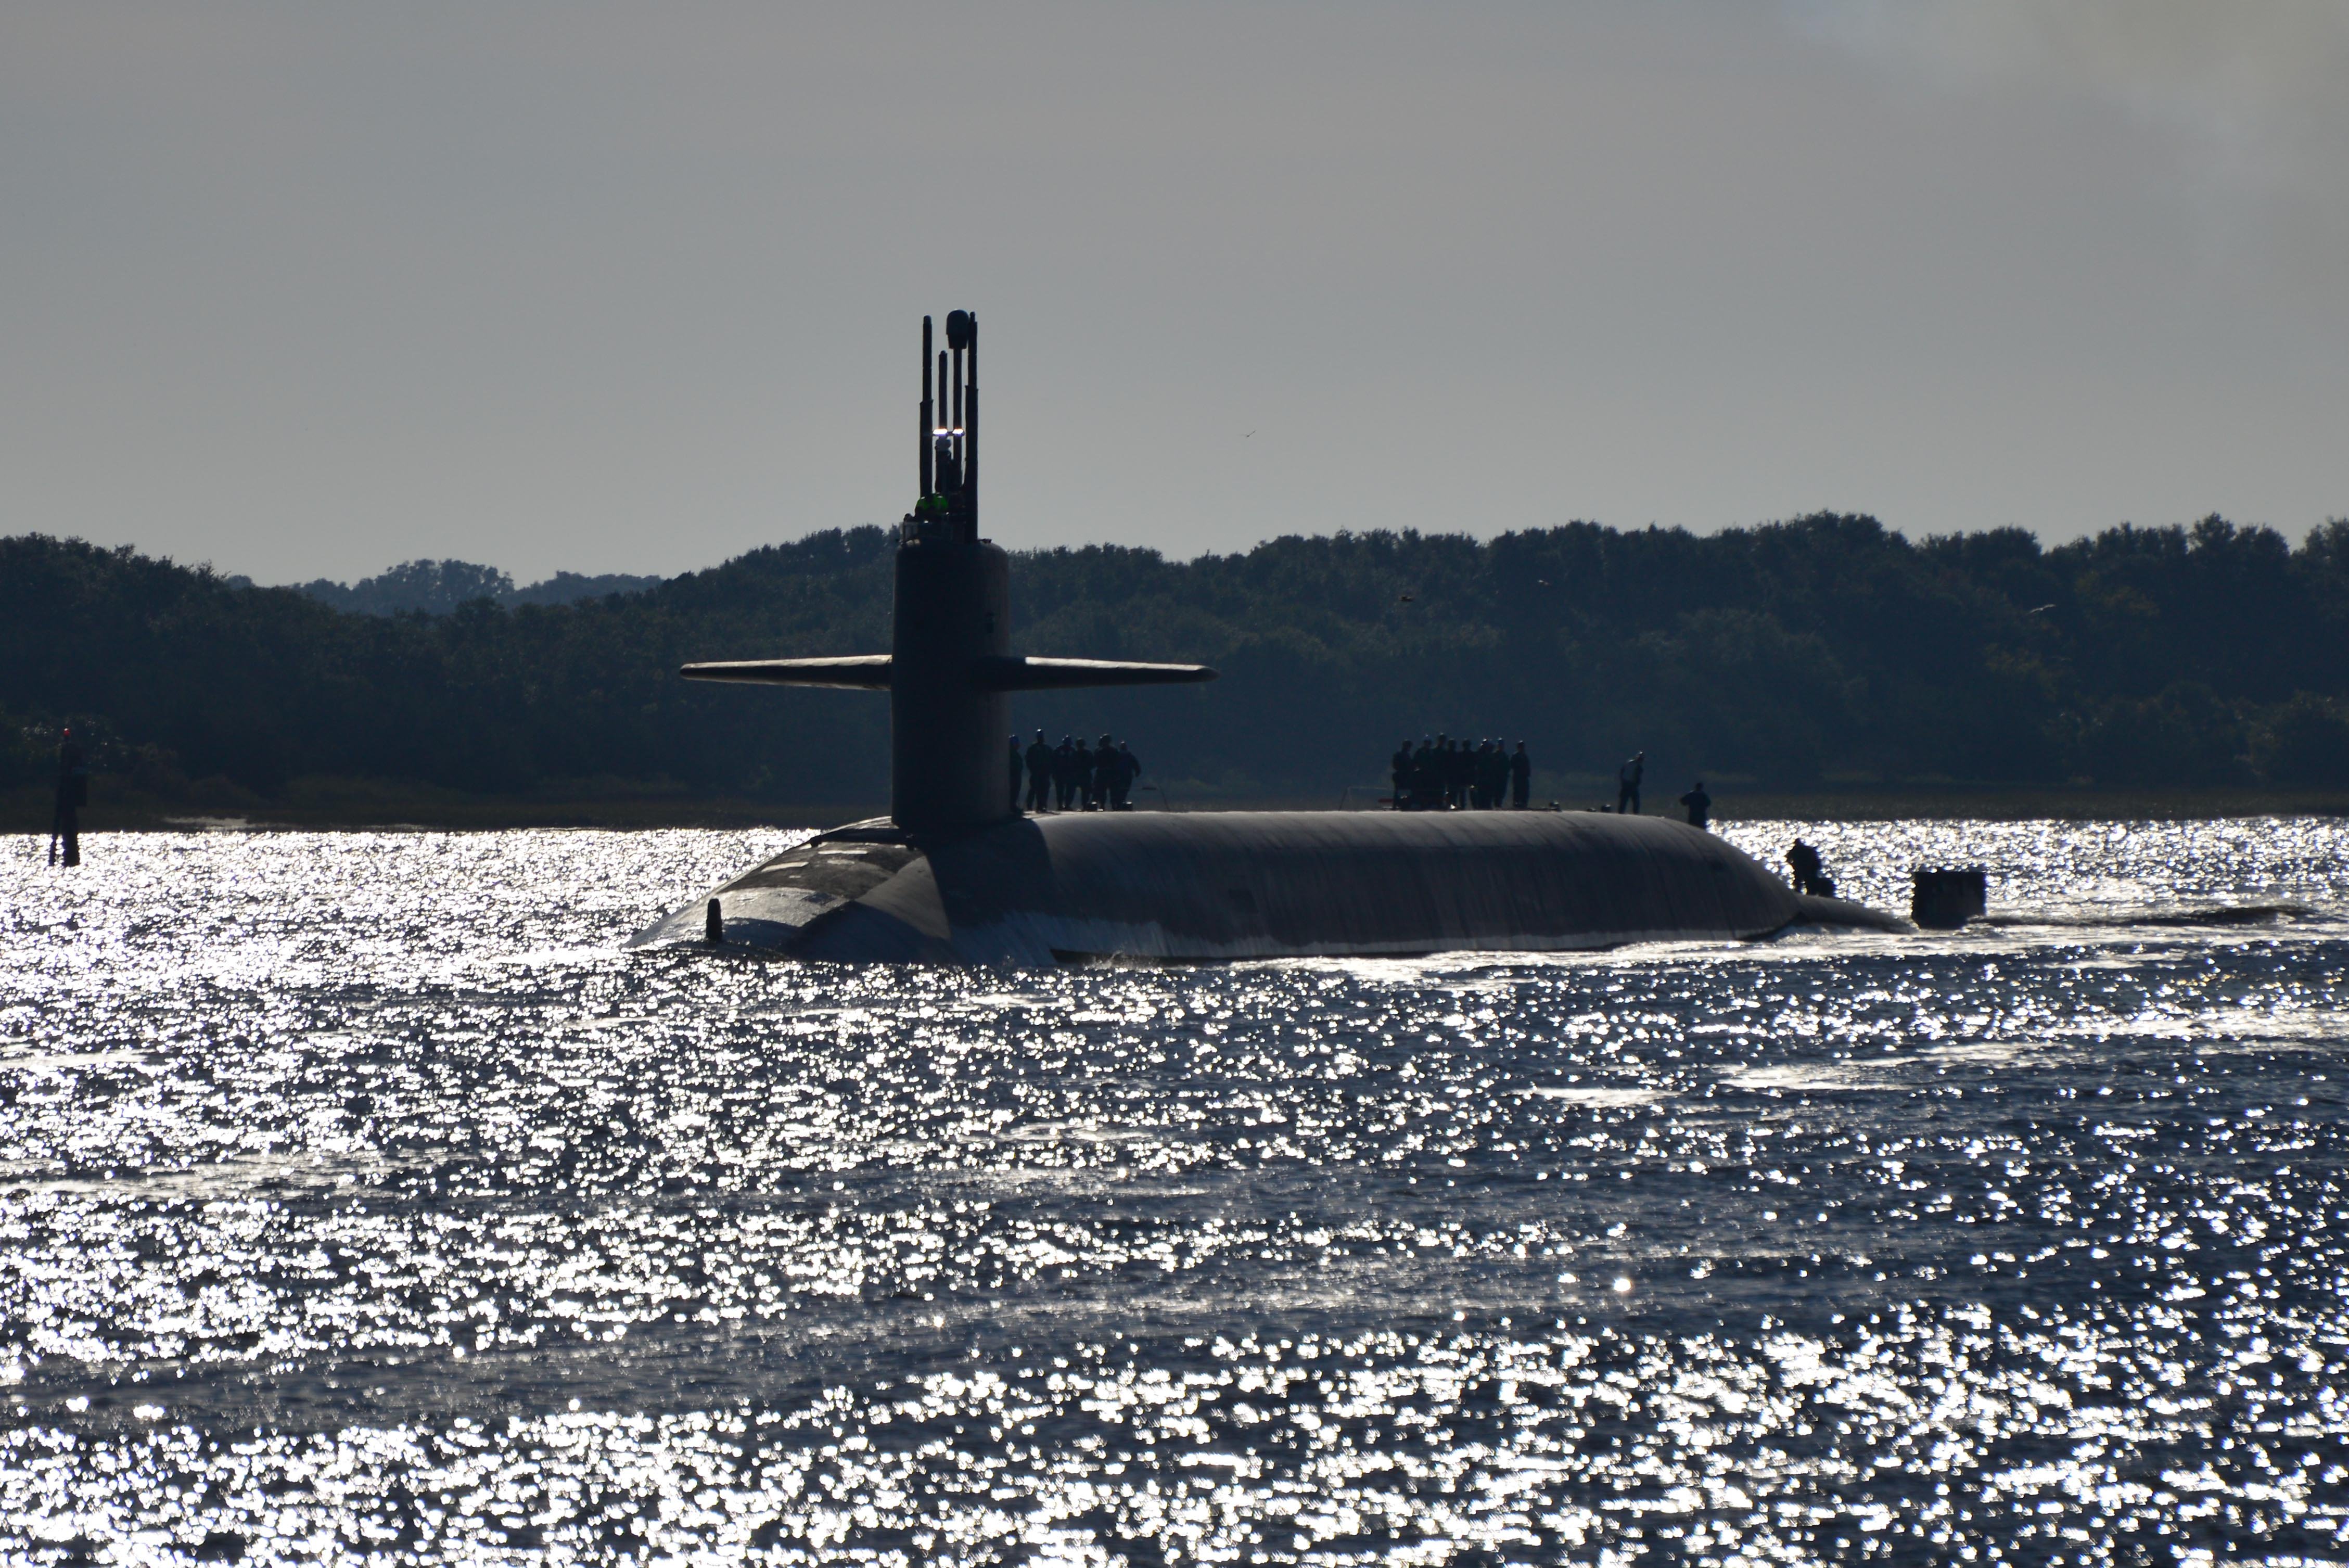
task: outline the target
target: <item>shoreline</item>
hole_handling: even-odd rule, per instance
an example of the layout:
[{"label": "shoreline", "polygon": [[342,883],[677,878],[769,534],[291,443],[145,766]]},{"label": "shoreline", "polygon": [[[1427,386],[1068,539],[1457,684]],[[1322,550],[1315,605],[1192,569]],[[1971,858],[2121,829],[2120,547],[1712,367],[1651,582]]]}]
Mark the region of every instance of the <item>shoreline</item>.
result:
[{"label": "shoreline", "polygon": [[[83,815],[82,832],[287,831],[486,831],[520,829],[822,828],[886,814],[885,804],[797,805],[729,797],[657,795],[479,797],[433,791],[372,790],[301,794],[284,800],[157,797],[100,787]],[[1754,792],[1716,801],[1715,822],[1951,820],[2159,821],[2349,815],[2349,791],[2243,789],[2200,790],[1971,789],[1942,788]],[[0,794],[0,832],[44,836],[48,832],[49,793],[36,788]],[[1178,796],[1173,809],[1194,812],[1330,810],[1328,797],[1251,799]],[[1646,813],[1677,817],[1677,807]]]}]

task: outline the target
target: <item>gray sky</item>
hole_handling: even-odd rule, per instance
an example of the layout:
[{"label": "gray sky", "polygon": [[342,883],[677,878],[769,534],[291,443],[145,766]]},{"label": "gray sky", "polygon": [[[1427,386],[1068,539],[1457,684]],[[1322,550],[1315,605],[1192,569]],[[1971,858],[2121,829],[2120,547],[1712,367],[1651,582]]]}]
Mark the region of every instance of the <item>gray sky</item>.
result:
[{"label": "gray sky", "polygon": [[1635,5],[697,5],[17,4],[0,13],[0,526],[128,544],[274,581],[364,575],[413,556],[457,556],[513,570],[678,572],[818,527],[893,520],[910,504],[918,316],[968,306],[983,322],[988,534],[1012,546],[1117,540],[1188,556],[1287,533],[1410,526],[1487,533],[1576,518],[1708,529],[1828,508],[1871,511],[1911,535],[2020,523],[2051,537],[2220,512],[2300,535],[2349,501],[2349,5],[1652,0]]}]

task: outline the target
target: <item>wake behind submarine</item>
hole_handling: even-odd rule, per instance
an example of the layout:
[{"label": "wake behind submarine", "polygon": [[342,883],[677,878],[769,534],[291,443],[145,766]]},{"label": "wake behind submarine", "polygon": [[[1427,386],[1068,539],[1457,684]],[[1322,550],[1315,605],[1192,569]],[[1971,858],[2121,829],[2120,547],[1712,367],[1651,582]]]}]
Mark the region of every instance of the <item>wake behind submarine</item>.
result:
[{"label": "wake behind submarine", "polygon": [[1023,815],[1005,769],[1012,691],[1206,681],[1216,674],[1206,666],[1014,656],[1010,651],[1008,556],[978,534],[979,428],[976,317],[955,310],[934,358],[932,318],[923,319],[918,503],[900,526],[889,654],[686,664],[685,679],[888,691],[892,709],[891,815],[833,829],[751,869],[637,934],[630,945],[718,941],[812,960],[1032,966],[1122,958],[1175,961],[1597,949],[1652,940],[1758,939],[1802,922],[1901,929],[1904,923],[1854,903],[1798,894],[1750,857],[1704,831],[1658,817],[1527,811],[1455,813],[1247,812]]}]

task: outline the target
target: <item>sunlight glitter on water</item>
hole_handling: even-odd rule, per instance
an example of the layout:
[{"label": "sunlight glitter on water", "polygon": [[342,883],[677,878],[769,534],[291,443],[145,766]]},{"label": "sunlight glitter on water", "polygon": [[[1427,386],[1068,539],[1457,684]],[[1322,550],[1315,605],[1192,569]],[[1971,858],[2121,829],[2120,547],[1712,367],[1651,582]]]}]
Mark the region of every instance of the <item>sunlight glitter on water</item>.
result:
[{"label": "sunlight glitter on water", "polygon": [[[978,973],[813,967],[617,946],[644,920],[790,841],[780,833],[105,836],[71,879],[15,839],[0,867],[0,1553],[23,1561],[218,1559],[1306,1562],[2150,1562],[2338,1559],[2349,1546],[2343,1097],[2349,831],[2293,820],[2183,825],[1906,824],[1733,829],[1772,858],[1795,830],[1820,844],[1847,890],[1897,907],[1913,863],[1991,865],[1994,928],[1950,935],[1652,947],[1609,954]],[[2137,924],[2229,903],[2298,909],[2254,926]]]}]

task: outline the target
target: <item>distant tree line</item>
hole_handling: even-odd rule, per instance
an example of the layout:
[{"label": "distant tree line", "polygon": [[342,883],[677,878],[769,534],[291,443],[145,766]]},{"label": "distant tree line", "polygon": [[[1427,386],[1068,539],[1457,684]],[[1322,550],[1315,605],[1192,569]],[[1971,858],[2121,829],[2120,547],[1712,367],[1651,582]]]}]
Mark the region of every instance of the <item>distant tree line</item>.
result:
[{"label": "distant tree line", "polygon": [[376,615],[390,615],[410,610],[443,615],[466,603],[482,598],[503,606],[570,604],[589,597],[639,591],[657,586],[663,579],[657,576],[614,574],[587,576],[562,570],[548,579],[519,587],[503,570],[456,560],[419,559],[399,564],[378,575],[348,585],[322,578],[300,586],[302,593],[335,607]]},{"label": "distant tree line", "polygon": [[[2325,524],[2296,550],[2274,531],[2209,518],[2188,527],[2121,527],[2052,549],[2019,528],[1911,541],[1865,516],[1825,515],[1706,535],[1574,524],[1487,540],[1412,533],[1281,538],[1244,553],[1172,563],[1153,551],[1105,546],[1026,553],[1014,563],[1016,643],[1023,652],[1209,661],[1224,675],[1207,687],[1032,696],[1014,710],[1021,730],[1131,738],[1154,778],[1205,795],[1311,798],[1381,781],[1396,740],[1432,732],[1529,741],[1541,794],[1646,750],[1656,784],[1701,774],[1719,788],[1937,784],[2349,787],[2349,521]],[[304,774],[404,781],[498,794],[633,784],[812,804],[879,801],[886,794],[887,702],[874,694],[712,688],[675,678],[683,660],[886,650],[893,543],[882,528],[824,531],[651,587],[557,604],[504,603],[511,582],[437,613],[354,614],[303,589],[259,587],[135,553],[33,535],[0,540],[0,784],[46,777],[55,725],[72,720],[95,737],[98,769],[135,774],[158,790],[215,776],[267,797]]]}]

